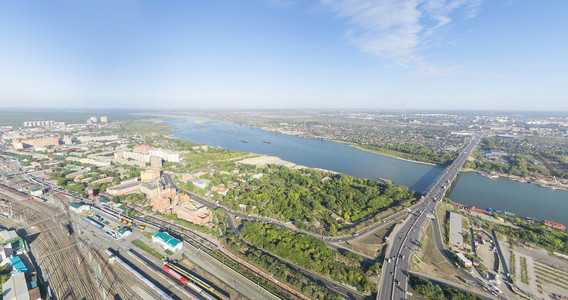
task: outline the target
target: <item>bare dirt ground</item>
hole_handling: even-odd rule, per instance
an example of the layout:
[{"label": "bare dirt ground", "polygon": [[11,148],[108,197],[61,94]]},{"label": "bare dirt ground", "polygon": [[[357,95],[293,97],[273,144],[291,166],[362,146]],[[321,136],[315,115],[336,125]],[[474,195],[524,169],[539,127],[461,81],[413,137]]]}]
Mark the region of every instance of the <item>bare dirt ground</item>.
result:
[{"label": "bare dirt ground", "polygon": [[441,278],[459,284],[463,284],[466,282],[450,263],[449,264],[438,251],[435,246],[432,234],[432,225],[429,221],[424,230],[424,236],[420,245],[420,251],[412,257],[410,265],[410,271],[421,273],[434,278]]},{"label": "bare dirt ground", "polygon": [[[496,256],[495,247],[494,243],[487,242],[484,244],[478,244],[476,247],[476,254],[483,264],[487,269],[490,274],[495,274],[495,270]],[[492,239],[482,232],[478,232],[480,236]]]},{"label": "bare dirt ground", "polygon": [[349,243],[344,243],[338,244],[343,247],[348,248],[374,258],[384,256],[384,252],[386,249],[386,245],[385,236],[389,235],[396,224],[397,223],[393,223],[379,228],[365,234],[365,235],[354,241],[350,241]]}]

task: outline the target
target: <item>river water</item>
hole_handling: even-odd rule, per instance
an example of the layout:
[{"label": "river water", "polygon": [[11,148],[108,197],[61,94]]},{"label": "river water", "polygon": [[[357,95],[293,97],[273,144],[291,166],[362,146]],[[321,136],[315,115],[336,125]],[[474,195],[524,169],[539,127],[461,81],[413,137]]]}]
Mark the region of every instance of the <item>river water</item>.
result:
[{"label": "river water", "polygon": [[[368,178],[372,179],[383,178],[391,180],[396,184],[408,186],[412,190],[424,193],[443,171],[441,167],[407,161],[365,151],[343,144],[276,133],[243,126],[228,122],[213,120],[201,117],[180,117],[175,119],[169,119],[163,122],[175,127],[171,134],[197,143],[239,151],[277,156],[293,163],[310,167],[330,170],[361,178]],[[467,205],[473,205],[483,209],[490,207],[511,212],[521,216],[529,216],[539,219],[546,219],[568,225],[568,192],[543,188],[534,185],[521,183],[504,178],[492,179],[480,175],[475,172],[462,172],[452,186],[449,196],[453,201]],[[247,139],[247,143],[240,141]]]}]

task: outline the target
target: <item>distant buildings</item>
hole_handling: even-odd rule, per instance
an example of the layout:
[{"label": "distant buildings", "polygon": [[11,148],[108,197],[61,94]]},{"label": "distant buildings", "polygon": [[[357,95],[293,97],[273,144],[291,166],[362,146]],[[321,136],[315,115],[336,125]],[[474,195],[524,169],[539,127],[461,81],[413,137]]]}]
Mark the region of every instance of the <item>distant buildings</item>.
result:
[{"label": "distant buildings", "polygon": [[23,122],[24,127],[40,127],[55,126],[56,124],[56,122],[52,120],[48,120],[50,121],[27,121]]},{"label": "distant buildings", "polygon": [[78,136],[77,139],[82,143],[94,142],[111,141],[115,141],[119,139],[118,135],[95,136],[86,135],[82,136]]},{"label": "distant buildings", "polygon": [[100,122],[103,123],[107,123],[108,121],[108,120],[107,116],[101,116],[100,118]]},{"label": "distant buildings", "polygon": [[65,135],[63,139],[63,141],[65,145],[69,145],[73,144],[72,137],[68,135]]},{"label": "distant buildings", "polygon": [[22,140],[23,141],[15,140],[13,141],[13,145],[14,149],[24,149],[28,147],[39,147],[52,146],[59,145],[59,138],[47,137],[45,138],[34,139]]},{"label": "distant buildings", "polygon": [[[133,152],[135,151],[129,152],[128,151],[116,152],[114,155],[115,159],[131,159],[142,162],[147,163],[151,163],[151,157],[157,157],[166,161],[180,163],[180,158],[179,153],[174,153],[168,152],[161,150],[149,150],[147,155],[143,152]],[[154,163],[156,166],[158,163],[156,160]],[[161,161],[159,162],[161,167]]]}]

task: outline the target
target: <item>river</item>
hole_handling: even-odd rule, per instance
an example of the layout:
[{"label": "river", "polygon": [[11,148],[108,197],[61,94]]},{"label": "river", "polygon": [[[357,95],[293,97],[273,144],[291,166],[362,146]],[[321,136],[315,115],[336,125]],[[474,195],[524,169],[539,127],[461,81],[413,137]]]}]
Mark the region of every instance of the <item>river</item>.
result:
[{"label": "river", "polygon": [[[408,186],[412,190],[424,193],[443,171],[441,167],[398,159],[357,149],[348,145],[333,142],[304,138],[271,132],[227,122],[198,117],[176,117],[176,119],[168,119],[163,122],[172,125],[174,129],[170,134],[198,143],[240,151],[277,156],[293,163],[310,167],[325,169],[350,175],[355,177],[372,179],[383,178],[391,180],[396,184]],[[473,205],[483,209],[490,207],[511,212],[521,216],[529,216],[539,219],[546,219],[568,225],[568,191],[554,190],[514,181],[505,178],[491,179],[480,175],[475,172],[462,172],[452,186],[449,196],[453,201],[467,205]],[[240,140],[247,140],[246,144]]]}]

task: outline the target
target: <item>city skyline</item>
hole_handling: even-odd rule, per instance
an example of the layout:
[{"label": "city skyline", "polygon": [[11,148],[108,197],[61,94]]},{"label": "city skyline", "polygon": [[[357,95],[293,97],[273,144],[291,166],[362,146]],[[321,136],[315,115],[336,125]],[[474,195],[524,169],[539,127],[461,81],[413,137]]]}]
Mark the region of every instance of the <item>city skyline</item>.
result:
[{"label": "city skyline", "polygon": [[0,108],[76,108],[201,109],[313,109],[317,108],[391,110],[568,110],[566,85],[568,60],[564,54],[568,45],[563,29],[568,25],[562,13],[567,4],[558,0],[547,6],[517,1],[485,2],[477,0],[433,1],[391,1],[333,0],[311,1],[260,0],[234,3],[229,1],[151,3],[147,2],[122,2],[74,3],[62,1],[49,2],[0,2],[0,36],[4,42],[0,63]]}]

